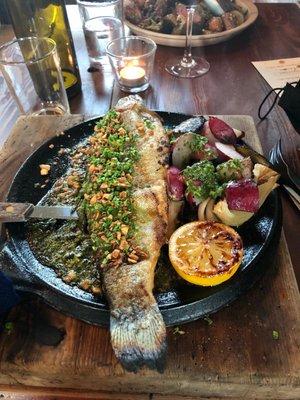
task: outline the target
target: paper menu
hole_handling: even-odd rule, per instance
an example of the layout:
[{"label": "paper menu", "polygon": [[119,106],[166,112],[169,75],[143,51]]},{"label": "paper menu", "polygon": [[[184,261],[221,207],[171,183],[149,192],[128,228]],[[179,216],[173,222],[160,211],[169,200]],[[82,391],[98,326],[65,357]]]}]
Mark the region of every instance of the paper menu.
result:
[{"label": "paper menu", "polygon": [[273,89],[278,88],[283,88],[287,82],[296,82],[300,80],[300,57],[295,58],[283,59],[264,61],[256,61],[252,63],[257,70]]}]

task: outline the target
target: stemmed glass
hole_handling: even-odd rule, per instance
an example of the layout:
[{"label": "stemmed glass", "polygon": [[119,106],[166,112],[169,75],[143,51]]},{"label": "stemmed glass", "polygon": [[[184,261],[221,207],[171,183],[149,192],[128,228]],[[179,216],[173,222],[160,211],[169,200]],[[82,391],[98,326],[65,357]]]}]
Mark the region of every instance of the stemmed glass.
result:
[{"label": "stemmed glass", "polygon": [[184,53],[182,58],[175,57],[168,61],[165,66],[166,71],[174,76],[184,78],[193,78],[201,76],[208,72],[210,68],[210,64],[202,57],[192,57],[192,33],[194,16],[196,4],[190,4],[186,6],[187,11],[186,34],[186,40]]}]

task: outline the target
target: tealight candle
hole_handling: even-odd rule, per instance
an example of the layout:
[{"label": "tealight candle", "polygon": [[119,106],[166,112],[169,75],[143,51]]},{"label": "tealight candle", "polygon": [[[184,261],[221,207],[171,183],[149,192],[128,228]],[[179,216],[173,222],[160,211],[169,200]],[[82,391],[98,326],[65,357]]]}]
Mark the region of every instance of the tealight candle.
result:
[{"label": "tealight candle", "polygon": [[156,46],[152,39],[138,36],[129,36],[127,37],[121,37],[112,41],[107,45],[106,52],[108,56],[117,82],[121,90],[128,93],[138,93],[144,91],[149,87],[151,75],[153,69]]},{"label": "tealight candle", "polygon": [[139,87],[145,83],[146,72],[143,68],[139,66],[130,65],[122,68],[119,73],[120,75],[120,83],[126,86],[131,88],[135,87]]}]

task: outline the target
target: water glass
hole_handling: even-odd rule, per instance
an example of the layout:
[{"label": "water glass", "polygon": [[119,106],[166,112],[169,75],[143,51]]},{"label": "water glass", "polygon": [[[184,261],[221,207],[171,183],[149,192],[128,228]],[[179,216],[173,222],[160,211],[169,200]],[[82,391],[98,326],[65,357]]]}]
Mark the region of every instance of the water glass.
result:
[{"label": "water glass", "polygon": [[112,17],[96,17],[85,21],[83,28],[84,33],[88,52],[91,64],[104,64],[109,62],[106,56],[106,48],[109,42],[115,39],[119,38],[123,36],[123,27],[122,23],[118,18]]},{"label": "water glass", "polygon": [[137,93],[146,90],[149,86],[154,63],[155,54],[157,46],[151,39],[139,36],[129,36],[116,39],[109,43],[106,50],[117,81],[121,89],[126,92],[133,93]]},{"label": "water glass", "polygon": [[123,18],[122,0],[95,0],[91,1],[81,0],[77,0],[77,2],[83,25],[89,19],[101,16],[101,17],[108,16],[120,19],[122,22]]},{"label": "water glass", "polygon": [[59,57],[57,53],[55,42],[49,38],[26,37],[13,40],[0,46],[0,69],[7,84],[8,88],[18,107],[21,114],[46,115],[62,115],[70,112],[67,96],[63,80]]}]

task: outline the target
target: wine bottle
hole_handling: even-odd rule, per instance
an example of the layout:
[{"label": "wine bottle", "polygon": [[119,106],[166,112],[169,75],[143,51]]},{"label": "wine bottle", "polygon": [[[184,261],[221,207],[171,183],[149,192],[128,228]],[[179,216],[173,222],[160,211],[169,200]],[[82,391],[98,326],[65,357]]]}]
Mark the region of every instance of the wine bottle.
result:
[{"label": "wine bottle", "polygon": [[66,11],[66,6],[64,0],[7,0],[6,4],[12,23],[16,37],[41,36],[52,38],[56,43],[59,56],[61,61],[61,65],[64,83],[69,99],[81,91],[81,80],[71,33]]}]

